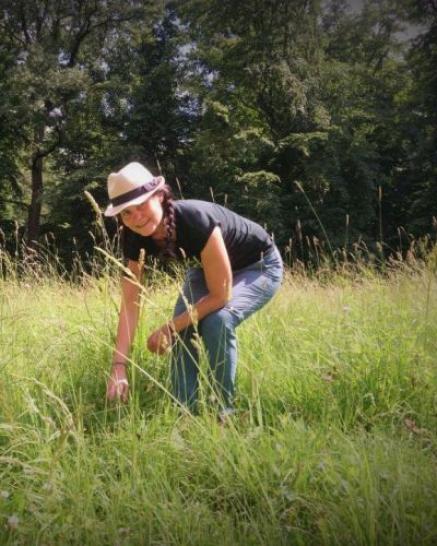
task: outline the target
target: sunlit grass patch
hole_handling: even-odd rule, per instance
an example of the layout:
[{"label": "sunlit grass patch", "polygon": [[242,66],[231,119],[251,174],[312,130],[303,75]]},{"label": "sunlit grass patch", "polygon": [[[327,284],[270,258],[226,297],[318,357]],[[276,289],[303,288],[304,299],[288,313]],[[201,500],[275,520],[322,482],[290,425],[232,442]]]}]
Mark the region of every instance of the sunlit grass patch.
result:
[{"label": "sunlit grass patch", "polygon": [[80,286],[52,276],[37,279],[7,278],[0,281],[0,543],[5,544],[176,544],[217,545],[240,544],[353,544],[362,545],[433,544],[437,541],[436,406],[437,284],[431,270],[425,269],[409,273],[355,276],[334,275],[322,281],[300,274],[289,275],[274,301],[239,327],[238,413],[225,429],[217,424],[206,387],[200,417],[181,416],[168,395],[168,361],[145,351],[146,335],[170,315],[177,292],[176,283],[153,284],[144,292],[141,322],[131,360],[132,395],[127,405],[107,404],[104,397],[115,333],[119,296],[114,276],[88,277]]}]

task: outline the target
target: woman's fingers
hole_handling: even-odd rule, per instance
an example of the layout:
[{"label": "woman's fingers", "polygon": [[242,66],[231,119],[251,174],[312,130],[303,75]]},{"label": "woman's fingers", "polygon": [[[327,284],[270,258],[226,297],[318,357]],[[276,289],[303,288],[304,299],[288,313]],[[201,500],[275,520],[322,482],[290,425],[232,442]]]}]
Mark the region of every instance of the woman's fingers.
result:
[{"label": "woman's fingers", "polygon": [[119,399],[124,402],[128,400],[129,387],[127,379],[123,378],[115,378],[111,377],[109,381],[107,392],[107,396],[108,400],[112,401],[115,399]]},{"label": "woman's fingers", "polygon": [[168,351],[171,347],[172,343],[171,335],[171,331],[166,327],[155,331],[149,337],[147,342],[147,346],[150,351],[157,354],[161,355]]},{"label": "woman's fingers", "polygon": [[126,379],[125,379],[118,381],[118,394],[120,398],[123,402],[127,402],[128,396],[128,392],[129,388],[128,383]]}]

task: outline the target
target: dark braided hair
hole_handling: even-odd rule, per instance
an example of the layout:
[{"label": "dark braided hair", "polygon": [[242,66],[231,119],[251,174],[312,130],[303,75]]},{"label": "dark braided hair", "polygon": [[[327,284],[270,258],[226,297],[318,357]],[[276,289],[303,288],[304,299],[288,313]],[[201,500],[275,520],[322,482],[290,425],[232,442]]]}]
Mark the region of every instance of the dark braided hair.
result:
[{"label": "dark braided hair", "polygon": [[170,185],[165,184],[162,189],[157,192],[163,197],[162,204],[164,214],[163,219],[166,231],[165,245],[162,249],[159,254],[160,259],[166,260],[177,257],[175,239],[176,225],[176,221],[174,205],[174,198]]}]

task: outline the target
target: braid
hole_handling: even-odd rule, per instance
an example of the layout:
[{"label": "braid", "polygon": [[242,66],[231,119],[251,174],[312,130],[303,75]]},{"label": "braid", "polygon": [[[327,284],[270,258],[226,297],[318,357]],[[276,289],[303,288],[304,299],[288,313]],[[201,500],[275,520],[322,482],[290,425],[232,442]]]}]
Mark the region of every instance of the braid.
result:
[{"label": "braid", "polygon": [[173,194],[171,188],[166,184],[160,191],[163,197],[163,201],[162,204],[164,213],[164,217],[163,219],[166,230],[165,246],[160,253],[160,258],[165,259],[176,258],[175,240],[176,222]]}]

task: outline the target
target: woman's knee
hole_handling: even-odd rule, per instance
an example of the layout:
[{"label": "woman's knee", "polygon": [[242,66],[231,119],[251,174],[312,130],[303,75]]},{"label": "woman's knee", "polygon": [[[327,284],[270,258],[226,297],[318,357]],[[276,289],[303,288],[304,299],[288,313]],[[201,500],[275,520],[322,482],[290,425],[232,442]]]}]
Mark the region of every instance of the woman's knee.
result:
[{"label": "woman's knee", "polygon": [[223,308],[218,310],[211,313],[202,319],[199,324],[199,331],[202,336],[214,335],[218,335],[222,332],[230,332],[234,330],[235,326],[235,320],[231,312],[227,308]]}]

